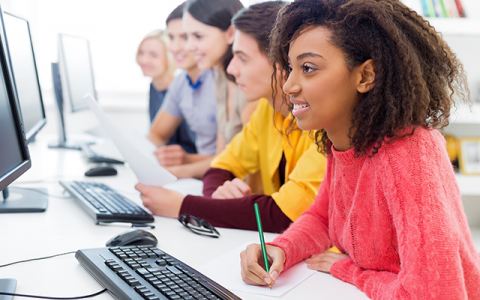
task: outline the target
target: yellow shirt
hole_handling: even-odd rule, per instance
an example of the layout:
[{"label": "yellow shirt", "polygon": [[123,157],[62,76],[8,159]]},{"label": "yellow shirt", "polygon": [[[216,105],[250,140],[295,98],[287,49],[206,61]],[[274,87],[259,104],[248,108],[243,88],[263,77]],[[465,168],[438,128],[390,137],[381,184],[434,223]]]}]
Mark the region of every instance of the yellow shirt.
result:
[{"label": "yellow shirt", "polygon": [[[309,208],[313,201],[326,170],[326,158],[318,152],[312,136],[306,131],[302,131],[297,128],[288,134],[284,134],[292,120],[292,116],[284,117],[279,112],[274,112],[273,108],[266,99],[261,99],[249,122],[244,127],[241,132],[237,134],[227,146],[225,150],[219,154],[212,163],[211,167],[224,169],[229,171],[239,178],[243,178],[247,175],[260,171],[264,194],[271,196],[284,214],[294,221],[305,211]],[[282,157],[283,152],[286,160],[285,177],[285,183],[280,187],[278,172],[278,167]]]}]

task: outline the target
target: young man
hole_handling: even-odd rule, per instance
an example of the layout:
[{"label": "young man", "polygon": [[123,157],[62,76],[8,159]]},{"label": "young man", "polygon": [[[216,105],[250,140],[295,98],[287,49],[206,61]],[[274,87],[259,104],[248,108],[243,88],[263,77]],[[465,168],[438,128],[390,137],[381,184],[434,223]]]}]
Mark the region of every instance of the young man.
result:
[{"label": "young man", "polygon": [[[253,208],[253,202],[259,203],[263,226],[266,231],[277,232],[283,231],[311,205],[324,174],[325,166],[325,157],[319,153],[309,132],[300,131],[293,120],[288,108],[282,100],[281,83],[277,80],[276,97],[272,98],[273,92],[271,82],[273,67],[267,56],[270,31],[274,23],[276,15],[285,2],[271,1],[253,5],[237,14],[232,21],[236,29],[233,47],[234,56],[227,70],[234,76],[238,85],[245,93],[247,98],[262,98],[247,124],[214,161],[204,177],[204,196],[182,195],[176,192],[161,188],[149,187],[139,184],[136,188],[140,191],[144,205],[157,215],[176,217],[180,214],[188,214],[198,216],[217,226],[256,230],[256,223]],[[264,194],[252,194],[251,189],[242,179],[247,175],[259,171]]]},{"label": "young man", "polygon": [[[172,55],[176,63],[182,70],[175,78],[170,86],[164,102],[151,127],[149,137],[158,147],[155,153],[160,163],[178,177],[201,177],[205,171],[205,165],[209,164],[216,151],[216,137],[217,131],[215,86],[212,70],[201,72],[196,64],[192,53],[186,50],[186,41],[187,37],[182,25],[182,20],[184,5],[183,3],[171,12],[166,21],[168,36],[168,50]],[[198,154],[187,153],[180,145],[165,145],[182,121],[185,121],[190,129]]]}]

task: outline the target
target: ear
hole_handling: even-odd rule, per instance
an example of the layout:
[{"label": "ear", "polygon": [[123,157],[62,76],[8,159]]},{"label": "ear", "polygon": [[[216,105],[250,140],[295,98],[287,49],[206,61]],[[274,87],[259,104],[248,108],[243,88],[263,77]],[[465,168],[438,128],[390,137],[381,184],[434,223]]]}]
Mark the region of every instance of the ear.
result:
[{"label": "ear", "polygon": [[357,68],[357,84],[356,88],[358,92],[363,94],[368,92],[374,87],[375,83],[375,79],[376,75],[375,71],[375,67],[374,63],[372,59],[368,59],[363,63],[359,66]]},{"label": "ear", "polygon": [[235,29],[234,28],[231,24],[225,33],[227,38],[228,45],[229,44],[233,44],[234,38]]}]

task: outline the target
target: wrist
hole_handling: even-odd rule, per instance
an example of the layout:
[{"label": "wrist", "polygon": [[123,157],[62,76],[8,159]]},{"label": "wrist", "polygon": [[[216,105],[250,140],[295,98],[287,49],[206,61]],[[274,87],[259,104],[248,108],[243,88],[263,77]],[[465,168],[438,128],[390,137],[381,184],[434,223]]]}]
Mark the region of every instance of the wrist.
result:
[{"label": "wrist", "polygon": [[193,155],[190,153],[185,153],[184,164],[189,164],[193,162]]},{"label": "wrist", "polygon": [[356,267],[353,262],[350,258],[347,258],[336,262],[331,266],[330,270],[330,274],[335,277],[346,282],[353,283],[353,275],[356,268]]},{"label": "wrist", "polygon": [[176,197],[175,202],[174,200],[175,205],[172,206],[171,217],[176,218],[178,218],[180,214],[181,209],[185,196],[181,194],[177,194]]}]

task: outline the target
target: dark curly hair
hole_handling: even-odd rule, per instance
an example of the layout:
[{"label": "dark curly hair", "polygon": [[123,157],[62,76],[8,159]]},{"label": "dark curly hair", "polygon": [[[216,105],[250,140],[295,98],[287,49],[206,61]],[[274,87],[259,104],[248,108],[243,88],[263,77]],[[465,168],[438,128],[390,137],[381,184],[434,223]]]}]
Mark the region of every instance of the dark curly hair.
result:
[{"label": "dark curly hair", "polygon": [[[344,53],[348,68],[352,69],[369,59],[373,60],[376,74],[374,87],[367,94],[359,94],[360,99],[353,112],[350,136],[356,155],[377,153],[383,142],[405,136],[399,133],[411,128],[407,134],[412,134],[415,127],[441,128],[447,125],[454,97],[467,101],[469,94],[462,66],[446,43],[430,24],[415,12],[397,0],[298,0],[281,9],[271,36],[270,55],[274,63],[278,63],[284,72],[288,73],[288,54],[290,43],[308,26],[323,26],[331,32],[331,43]],[[329,154],[331,143],[324,129],[315,132],[315,139],[320,151]]]}]

